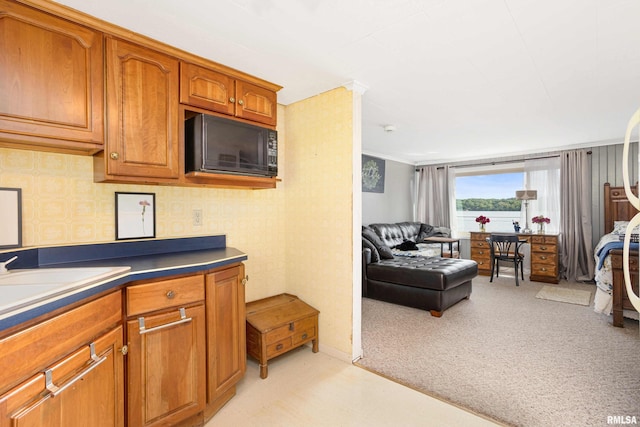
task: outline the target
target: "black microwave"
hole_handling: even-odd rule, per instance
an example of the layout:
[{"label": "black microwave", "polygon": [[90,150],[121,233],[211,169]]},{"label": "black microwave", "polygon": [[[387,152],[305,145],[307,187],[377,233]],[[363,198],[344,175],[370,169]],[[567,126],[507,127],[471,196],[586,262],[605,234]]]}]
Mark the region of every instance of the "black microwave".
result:
[{"label": "black microwave", "polygon": [[270,129],[221,117],[203,114],[199,114],[185,121],[185,172],[202,172],[225,173],[273,177],[277,176],[277,131]]}]

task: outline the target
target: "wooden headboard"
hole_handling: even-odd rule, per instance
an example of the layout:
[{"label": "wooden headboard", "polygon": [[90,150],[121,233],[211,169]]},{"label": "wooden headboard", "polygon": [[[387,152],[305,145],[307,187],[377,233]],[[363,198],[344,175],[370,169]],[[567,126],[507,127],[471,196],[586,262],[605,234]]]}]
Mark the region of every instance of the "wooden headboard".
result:
[{"label": "wooden headboard", "polygon": [[[609,183],[604,183],[604,217],[605,221],[604,226],[604,232],[609,233],[613,231],[614,221],[630,221],[638,212],[628,200],[625,192],[624,187],[611,187]],[[637,197],[637,185],[631,188],[633,192]]]}]

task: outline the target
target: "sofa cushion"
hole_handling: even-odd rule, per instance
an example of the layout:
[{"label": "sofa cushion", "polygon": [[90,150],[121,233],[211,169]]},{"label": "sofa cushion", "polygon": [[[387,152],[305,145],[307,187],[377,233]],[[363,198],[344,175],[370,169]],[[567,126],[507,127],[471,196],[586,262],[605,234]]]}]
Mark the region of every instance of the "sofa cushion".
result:
[{"label": "sofa cushion", "polygon": [[402,285],[437,290],[444,290],[452,288],[469,281],[477,275],[477,262],[469,260],[434,257],[430,258],[419,257],[411,258],[398,258],[391,260],[385,260],[367,265],[367,276],[369,280],[392,283]]},{"label": "sofa cushion", "polygon": [[394,257],[391,250],[389,246],[384,243],[376,233],[375,231],[368,227],[364,226],[362,228],[362,236],[371,242],[377,250],[379,254],[381,259],[393,259]]}]

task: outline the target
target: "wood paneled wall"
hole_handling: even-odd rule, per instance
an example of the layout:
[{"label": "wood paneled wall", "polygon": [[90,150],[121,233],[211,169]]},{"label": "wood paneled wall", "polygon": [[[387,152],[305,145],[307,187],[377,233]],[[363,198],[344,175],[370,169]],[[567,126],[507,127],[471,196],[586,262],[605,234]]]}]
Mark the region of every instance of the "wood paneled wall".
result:
[{"label": "wood paneled wall", "polygon": [[[593,236],[593,248],[597,244],[604,231],[604,185],[607,181],[613,186],[623,186],[623,180],[622,170],[623,143],[619,144],[595,147],[591,149],[592,153],[591,159],[592,163],[592,214]],[[630,179],[632,183],[638,182],[638,173],[639,169],[638,160],[638,143],[635,142],[630,145],[629,154],[629,165]]]}]

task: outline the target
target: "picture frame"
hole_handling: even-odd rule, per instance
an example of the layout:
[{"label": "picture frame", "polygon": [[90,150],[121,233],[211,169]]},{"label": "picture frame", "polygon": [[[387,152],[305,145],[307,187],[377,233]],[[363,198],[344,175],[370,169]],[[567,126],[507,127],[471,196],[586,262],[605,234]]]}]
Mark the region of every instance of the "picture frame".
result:
[{"label": "picture frame", "polygon": [[3,206],[0,210],[0,249],[11,248],[17,248],[22,246],[22,192],[21,188],[8,188],[0,187],[0,206]]},{"label": "picture frame", "polygon": [[147,193],[115,192],[115,212],[116,240],[154,238],[156,233],[155,208],[155,193]]},{"label": "picture frame", "polygon": [[362,154],[362,192],[380,193],[384,193],[385,177],[385,160]]}]

